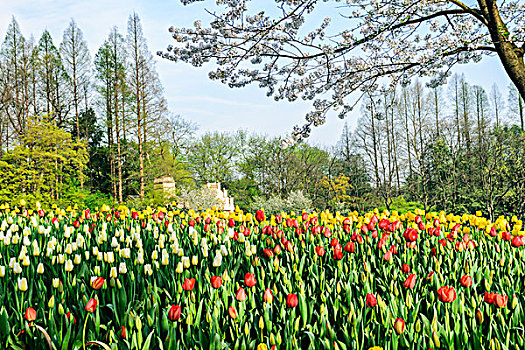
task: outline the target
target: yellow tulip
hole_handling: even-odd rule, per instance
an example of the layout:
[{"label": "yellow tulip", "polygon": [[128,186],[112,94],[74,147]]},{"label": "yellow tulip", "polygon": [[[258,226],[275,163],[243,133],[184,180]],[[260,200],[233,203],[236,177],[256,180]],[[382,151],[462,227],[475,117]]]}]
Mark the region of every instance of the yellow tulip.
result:
[{"label": "yellow tulip", "polygon": [[27,291],[28,287],[28,283],[26,279],[27,278],[19,278],[18,281],[18,289],[23,292]]}]

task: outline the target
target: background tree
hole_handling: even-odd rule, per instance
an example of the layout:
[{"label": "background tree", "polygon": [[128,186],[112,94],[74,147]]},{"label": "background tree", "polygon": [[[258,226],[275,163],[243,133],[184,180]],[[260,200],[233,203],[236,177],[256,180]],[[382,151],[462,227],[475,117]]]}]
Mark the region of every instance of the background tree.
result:
[{"label": "background tree", "polygon": [[49,32],[45,29],[34,51],[34,58],[37,63],[37,70],[36,77],[41,100],[41,105],[44,113],[51,115],[55,124],[60,127],[65,127],[68,121],[67,117],[71,107],[71,100],[68,89],[70,78],[65,71],[60,53],[55,45]]}]

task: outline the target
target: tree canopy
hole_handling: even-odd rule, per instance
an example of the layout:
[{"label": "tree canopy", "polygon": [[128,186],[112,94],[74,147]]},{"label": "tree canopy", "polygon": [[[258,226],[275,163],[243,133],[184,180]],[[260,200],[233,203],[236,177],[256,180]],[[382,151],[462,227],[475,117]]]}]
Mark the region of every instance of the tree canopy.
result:
[{"label": "tree canopy", "polygon": [[[352,93],[358,91],[362,94],[377,87],[379,78],[390,77],[393,85],[407,82],[414,76],[431,76],[431,86],[443,83],[454,65],[471,61],[477,62],[485,55],[497,55],[506,72],[522,97],[525,97],[525,68],[523,57],[525,50],[524,1],[483,0],[464,2],[457,0],[351,0],[344,1],[292,0],[275,0],[275,7],[262,11],[259,3],[247,1],[226,0],[218,1],[209,27],[203,27],[201,20],[196,20],[193,28],[169,28],[176,43],[157,53],[163,57],[175,61],[179,60],[197,66],[212,61],[217,64],[208,76],[232,87],[240,87],[254,83],[267,90],[267,95],[279,100],[312,100],[312,111],[306,115],[306,125],[294,128],[294,136],[286,142],[290,143],[309,135],[311,127],[323,124],[329,110],[337,110],[341,119],[357,104],[356,99],[349,98]],[[199,0],[180,0],[185,5]],[[321,20],[319,14],[328,12],[329,16]]]}]

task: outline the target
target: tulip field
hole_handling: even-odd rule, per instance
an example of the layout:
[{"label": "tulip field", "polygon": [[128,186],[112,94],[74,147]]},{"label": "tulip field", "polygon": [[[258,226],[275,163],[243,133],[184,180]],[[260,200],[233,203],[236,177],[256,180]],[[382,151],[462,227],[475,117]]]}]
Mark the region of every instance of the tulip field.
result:
[{"label": "tulip field", "polygon": [[211,209],[198,212],[164,208],[137,210],[125,207],[88,209],[27,207],[23,203],[15,208],[0,204],[0,348],[37,349],[375,349],[523,349],[525,345],[525,241],[522,223],[517,217],[500,217],[492,222],[479,213],[475,215],[420,211],[405,213],[373,211],[365,214],[321,212],[266,214],[262,209],[254,213],[222,212]]}]

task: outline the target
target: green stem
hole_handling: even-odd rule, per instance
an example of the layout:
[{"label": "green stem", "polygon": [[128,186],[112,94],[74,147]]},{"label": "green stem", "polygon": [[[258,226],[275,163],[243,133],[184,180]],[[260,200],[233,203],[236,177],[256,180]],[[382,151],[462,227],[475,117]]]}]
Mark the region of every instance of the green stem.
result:
[{"label": "green stem", "polygon": [[87,323],[89,316],[89,312],[86,316],[84,323],[83,330],[83,338],[82,336],[83,344],[83,349],[85,350],[86,348],[85,336],[86,332]]}]

